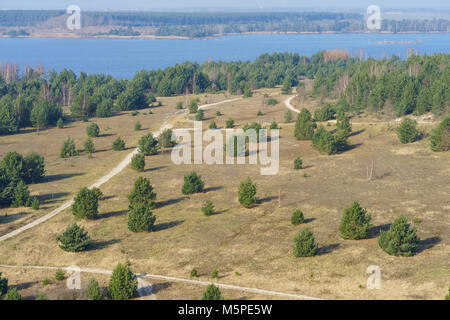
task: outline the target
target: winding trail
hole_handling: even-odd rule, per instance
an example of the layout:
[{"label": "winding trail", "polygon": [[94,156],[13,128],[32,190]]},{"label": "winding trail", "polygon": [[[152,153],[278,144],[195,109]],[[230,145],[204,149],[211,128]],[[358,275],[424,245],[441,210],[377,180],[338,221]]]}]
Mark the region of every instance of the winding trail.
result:
[{"label": "winding trail", "polygon": [[[136,275],[138,282],[138,290],[137,294],[138,294],[140,300],[157,300],[156,296],[153,294],[152,285],[148,282],[142,279],[143,275],[138,274]],[[65,267],[43,266],[22,266],[4,265],[0,265],[0,267],[6,268],[17,269],[26,269],[49,270],[60,270],[58,269],[66,270],[66,272],[73,272],[73,269],[70,267]],[[80,268],[80,272],[89,273],[108,275],[112,275],[112,271],[110,270],[98,268]]]},{"label": "winding trail", "polygon": [[[247,292],[251,293],[274,296],[285,298],[290,298],[302,300],[322,300],[324,299],[300,295],[280,292],[248,287],[244,287],[204,281],[157,275],[142,273],[144,274],[137,274],[138,282],[138,294],[141,298],[141,300],[156,300],[156,296],[153,294],[152,285],[141,278],[147,278],[186,283],[197,285],[208,286],[212,284],[220,288],[224,289]],[[52,270],[63,269],[67,270],[68,268],[55,267],[51,266],[25,266],[3,265],[0,264],[0,267],[7,268],[22,269],[35,269]],[[104,274],[108,275],[112,274],[112,271],[104,269],[92,268],[80,268],[80,272],[91,273]]]},{"label": "winding trail", "polygon": [[[74,200],[73,198],[66,202],[49,213],[19,228],[0,237],[0,242],[6,240],[15,236],[44,222],[48,220],[57,215],[68,208],[73,204]],[[99,179],[89,187],[90,189],[96,187],[98,188],[102,185],[107,182],[116,175],[125,169],[130,163],[133,156],[138,153],[138,147],[130,153],[115,167],[107,174]],[[243,98],[235,98],[213,103],[200,106],[198,108],[205,109],[214,106],[231,102],[236,101]],[[173,126],[165,121],[158,132],[153,132],[154,137],[158,137],[163,130],[172,128]],[[184,113],[188,110],[183,110]]]},{"label": "winding trail", "polygon": [[[356,124],[397,124],[401,122],[404,118],[400,117],[397,118],[392,120],[387,121],[363,122],[353,122]],[[285,106],[290,110],[296,113],[300,113],[300,110],[299,110],[292,105],[291,102],[298,95],[295,95],[288,98],[284,101]],[[422,119],[419,117],[414,117],[417,123],[422,124],[430,124],[435,123],[438,121],[430,120],[426,120]],[[326,122],[335,123],[338,121],[335,119],[332,120],[329,120]]]}]

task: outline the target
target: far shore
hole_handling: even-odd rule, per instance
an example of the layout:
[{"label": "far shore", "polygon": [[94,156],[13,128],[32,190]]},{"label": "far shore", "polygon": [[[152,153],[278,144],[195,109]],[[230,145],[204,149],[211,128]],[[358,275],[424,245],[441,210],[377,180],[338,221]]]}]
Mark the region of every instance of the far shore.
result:
[{"label": "far shore", "polygon": [[387,31],[377,32],[364,31],[362,32],[336,32],[332,31],[318,32],[280,32],[275,31],[271,32],[252,32],[232,33],[216,34],[211,36],[194,38],[195,37],[177,36],[173,35],[167,36],[148,35],[130,36],[106,35],[101,35],[85,34],[68,32],[38,33],[22,36],[12,37],[8,35],[0,34],[0,38],[40,38],[85,39],[97,39],[101,38],[112,39],[163,39],[186,40],[199,40],[208,39],[226,36],[245,35],[268,34],[278,34],[282,35],[289,34],[296,34],[300,35],[311,34],[370,34],[374,33],[379,34],[402,34],[400,35],[409,34],[446,34],[450,32],[398,32],[396,33]]}]

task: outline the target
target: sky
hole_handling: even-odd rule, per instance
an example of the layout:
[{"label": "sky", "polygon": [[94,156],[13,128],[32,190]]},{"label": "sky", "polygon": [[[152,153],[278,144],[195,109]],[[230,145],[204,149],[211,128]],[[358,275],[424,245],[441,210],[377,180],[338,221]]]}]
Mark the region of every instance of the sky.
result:
[{"label": "sky", "polygon": [[368,7],[370,5],[377,5],[383,8],[409,9],[420,8],[439,10],[446,9],[450,9],[450,0],[444,0],[350,0],[219,0],[167,0],[163,1],[159,0],[129,0],[125,1],[121,0],[0,0],[0,9],[64,9],[70,4],[79,5],[82,10],[103,10],[107,9],[114,10],[143,10],[154,11],[196,8],[233,8],[240,9],[301,8],[311,8],[323,11],[340,9],[345,10],[355,10]]}]

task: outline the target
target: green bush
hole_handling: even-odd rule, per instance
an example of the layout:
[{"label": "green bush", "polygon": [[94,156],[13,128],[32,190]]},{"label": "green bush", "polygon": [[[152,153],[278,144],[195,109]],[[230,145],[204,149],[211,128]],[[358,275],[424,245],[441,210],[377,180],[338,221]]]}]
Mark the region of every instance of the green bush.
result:
[{"label": "green bush", "polygon": [[313,138],[314,132],[315,127],[316,129],[316,124],[313,122],[311,114],[306,108],[303,108],[299,114],[298,114],[295,126],[294,132],[294,136],[295,136],[297,140],[310,140]]},{"label": "green bush", "polygon": [[291,94],[292,92],[292,83],[287,77],[283,83],[282,89],[281,90],[282,94]]},{"label": "green bush", "polygon": [[145,167],[145,157],[142,153],[138,153],[134,155],[131,160],[131,168],[136,171],[139,172],[143,172]]},{"label": "green bush", "polygon": [[90,300],[102,300],[103,296],[98,282],[95,278],[91,278],[88,285],[87,290],[87,295]]},{"label": "green bush", "polygon": [[419,133],[416,127],[417,124],[416,121],[409,118],[404,118],[401,122],[398,128],[397,129],[397,134],[400,141],[403,144],[415,142],[418,138],[419,137]]},{"label": "green bush", "polygon": [[345,114],[344,114],[337,117],[337,121],[336,125],[338,130],[342,130],[347,133],[348,136],[352,131],[352,126],[350,122],[349,117],[345,116]]},{"label": "green bush", "polygon": [[156,154],[159,149],[159,147],[158,140],[154,138],[152,134],[150,133],[141,137],[138,143],[139,149],[139,151],[143,153],[146,156],[152,155]]},{"label": "green bush", "polygon": [[297,170],[302,169],[302,165],[303,163],[301,158],[299,157],[297,157],[294,161],[294,169]]},{"label": "green bush", "polygon": [[232,118],[228,118],[226,121],[226,128],[233,128],[234,126],[234,120]]},{"label": "green bush", "polygon": [[112,117],[113,104],[113,100],[109,98],[106,99],[104,99],[97,107],[96,112],[96,116],[100,118]]},{"label": "green bush", "polygon": [[38,301],[45,300],[49,300],[43,292],[40,292],[36,298],[36,300],[40,300]]},{"label": "green bush", "polygon": [[142,128],[142,126],[140,122],[138,121],[137,121],[134,126],[134,130],[136,131],[140,131]]},{"label": "green bush", "polygon": [[214,269],[211,274],[211,278],[215,279],[218,278],[219,272],[217,269]]},{"label": "green bush", "polygon": [[198,121],[203,121],[205,119],[204,115],[204,111],[202,109],[198,109],[197,114],[196,112],[195,120]]},{"label": "green bush", "polygon": [[6,293],[8,289],[8,279],[6,277],[2,278],[2,274],[0,271],[0,296]]},{"label": "green bush", "polygon": [[202,192],[204,187],[204,183],[201,178],[201,175],[197,175],[196,171],[191,173],[184,176],[184,183],[182,187],[182,193],[186,195]]},{"label": "green bush", "polygon": [[366,209],[362,208],[358,202],[353,202],[351,206],[345,209],[341,222],[339,229],[343,239],[353,239],[351,240],[363,239],[367,237],[368,230],[370,227],[371,216],[368,214]]},{"label": "green bush", "polygon": [[44,157],[35,152],[30,152],[24,159],[25,176],[23,178],[26,183],[37,183],[41,181],[45,175],[45,162]]},{"label": "green bush", "polygon": [[100,130],[99,126],[95,123],[91,123],[87,126],[86,130],[87,136],[90,137],[98,137],[100,133]]},{"label": "green bush", "polygon": [[242,181],[240,184],[238,192],[238,199],[242,206],[246,208],[249,208],[257,203],[256,194],[257,189],[256,184],[253,183],[250,177],[248,177],[246,181]]},{"label": "green bush", "polygon": [[384,251],[390,255],[399,256],[413,256],[416,252],[417,246],[419,239],[416,234],[416,229],[410,225],[407,221],[406,217],[401,216],[394,220],[394,221],[390,227],[390,230],[386,232],[382,230],[380,233],[379,242],[378,240],[379,245]]},{"label": "green bush", "polygon": [[56,124],[58,128],[62,129],[63,127],[64,129],[64,123],[62,119],[63,118],[59,118]]},{"label": "green bush", "polygon": [[198,102],[196,100],[192,100],[189,104],[188,107],[189,113],[192,114],[197,113],[198,109]]},{"label": "green bush", "polygon": [[151,231],[155,222],[156,218],[152,213],[150,209],[146,204],[139,203],[130,207],[128,218],[128,229],[133,232],[137,233],[138,232],[147,232]]},{"label": "green bush", "polygon": [[145,100],[146,98],[146,102],[149,106],[150,105],[155,102],[157,102],[157,100],[154,94],[150,92],[146,95]]},{"label": "green bush", "polygon": [[38,198],[37,197],[33,197],[33,201],[31,201],[31,208],[34,210],[39,210],[39,208],[41,205]]},{"label": "green bush", "polygon": [[93,142],[89,137],[88,139],[84,144],[84,148],[86,153],[91,157],[92,155],[95,151],[95,147]]},{"label": "green bush", "polygon": [[449,286],[448,293],[445,297],[445,300],[450,300],[450,288]]},{"label": "green bush", "polygon": [[98,213],[98,200],[99,202],[98,194],[94,191],[84,187],[79,192],[75,198],[72,207],[72,212],[76,220],[77,219],[89,219],[91,220],[96,218]]},{"label": "green bush", "polygon": [[443,120],[436,129],[433,130],[430,138],[430,142],[431,150],[435,152],[445,151],[449,151],[450,149],[450,114],[443,119]]},{"label": "green bush", "polygon": [[206,200],[203,205],[202,208],[202,212],[205,214],[203,215],[209,216],[213,214],[214,214],[214,206],[211,200]]},{"label": "green bush", "polygon": [[273,121],[270,126],[270,129],[279,129],[278,125],[276,121]]},{"label": "green bush", "polygon": [[78,155],[78,151],[76,150],[75,143],[73,138],[67,138],[63,143],[61,148],[60,155],[61,158],[65,158],[74,156]]},{"label": "green bush", "polygon": [[13,193],[13,200],[11,206],[14,207],[30,206],[31,204],[31,199],[29,189],[27,185],[23,181],[19,181],[17,185],[15,187]]},{"label": "green bush", "polygon": [[68,252],[78,252],[86,250],[90,244],[91,240],[88,234],[84,229],[84,227],[80,227],[75,223],[71,224],[73,225],[68,226],[66,230],[61,234],[56,237],[56,240],[60,242],[60,248]]},{"label": "green bush", "polygon": [[136,206],[142,204],[149,208],[151,210],[156,207],[155,200],[157,195],[153,192],[153,188],[151,184],[150,185],[150,180],[144,177],[139,177],[135,182],[133,188],[131,192],[128,196],[129,206],[131,208]]},{"label": "green bush", "polygon": [[220,111],[216,111],[216,116],[222,116],[222,113]]},{"label": "green bush", "polygon": [[329,154],[337,152],[336,148],[334,148],[334,141],[332,133],[328,131],[322,126],[320,126],[315,132],[312,139],[312,143],[314,147],[318,149],[320,153],[325,153]]},{"label": "green bush", "polygon": [[124,265],[120,264],[114,269],[109,282],[108,289],[108,293],[112,300],[125,300],[133,298],[137,293],[138,284],[137,279],[135,275],[131,270],[128,263]]},{"label": "green bush", "polygon": [[58,269],[55,273],[55,278],[57,281],[61,281],[65,279],[65,271],[61,269]]},{"label": "green bush", "polygon": [[286,123],[290,123],[293,119],[292,112],[289,110],[287,110],[284,116],[284,120]]},{"label": "green bush", "polygon": [[162,131],[159,137],[159,144],[161,148],[170,148],[176,145],[176,141],[172,140],[173,132],[171,129],[166,129]]},{"label": "green bush", "polygon": [[113,141],[112,148],[115,151],[120,151],[125,150],[125,143],[123,139],[120,137],[118,137]]},{"label": "green bush", "polygon": [[314,120],[317,121],[324,121],[331,120],[333,117],[335,113],[335,112],[334,108],[330,105],[329,104],[321,108],[316,109],[314,112]]},{"label": "green bush", "polygon": [[278,101],[274,98],[269,98],[267,103],[269,104],[267,105],[274,105],[278,104]]},{"label": "green bush", "polygon": [[315,242],[315,238],[311,231],[307,227],[297,234],[294,240],[294,257],[308,257],[315,256],[318,251],[318,246]]},{"label": "green bush", "polygon": [[263,116],[264,115],[262,111],[260,109],[257,113],[257,116]]},{"label": "green bush", "polygon": [[244,92],[243,97],[245,98],[249,98],[253,96],[253,93],[251,89],[249,88],[245,89]]},{"label": "green bush", "polygon": [[207,288],[203,294],[202,299],[203,300],[222,300],[221,293],[218,287],[217,288],[214,284],[210,284]]},{"label": "green bush", "polygon": [[22,300],[22,298],[17,289],[13,288],[11,289],[9,289],[4,298],[4,300]]},{"label": "green bush", "polygon": [[291,217],[291,224],[296,225],[303,224],[305,221],[304,216],[301,210],[300,209],[296,209],[293,213]]},{"label": "green bush", "polygon": [[183,103],[181,102],[177,102],[176,107],[176,109],[180,109],[179,110],[183,109]]},{"label": "green bush", "polygon": [[209,125],[209,129],[217,129],[217,125],[215,121],[211,121],[211,123]]},{"label": "green bush", "polygon": [[46,286],[52,283],[52,281],[48,278],[44,278],[41,283],[42,283],[42,285]]},{"label": "green bush", "polygon": [[197,269],[193,268],[195,269],[192,269],[190,273],[190,277],[198,277],[198,273]]}]

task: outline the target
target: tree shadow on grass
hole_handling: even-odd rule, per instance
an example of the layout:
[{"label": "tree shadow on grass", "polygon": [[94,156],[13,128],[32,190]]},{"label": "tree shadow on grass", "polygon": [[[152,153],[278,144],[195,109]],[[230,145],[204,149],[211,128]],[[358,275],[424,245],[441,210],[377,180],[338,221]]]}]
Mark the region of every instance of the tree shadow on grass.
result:
[{"label": "tree shadow on grass", "polygon": [[89,246],[86,251],[91,251],[103,249],[109,246],[120,242],[120,240],[116,239],[111,239],[113,240],[103,241],[92,241],[92,242]]},{"label": "tree shadow on grass", "polygon": [[100,135],[98,136],[100,137],[107,137],[116,135],[118,134],[112,133],[105,133]]},{"label": "tree shadow on grass", "polygon": [[166,168],[168,166],[159,166],[157,167],[149,168],[143,171],[145,172],[149,172],[158,170]]},{"label": "tree shadow on grass", "polygon": [[367,235],[367,238],[370,239],[375,238],[379,236],[381,231],[388,231],[390,228],[391,224],[390,223],[388,224],[384,224],[376,226],[369,228]]},{"label": "tree shadow on grass", "polygon": [[311,222],[317,219],[315,218],[307,218],[309,219],[305,219],[304,222],[306,224]]},{"label": "tree shadow on grass", "polygon": [[165,283],[161,283],[153,284],[152,287],[152,291],[154,295],[160,291],[170,288],[172,286],[172,282],[163,282]]},{"label": "tree shadow on grass", "polygon": [[68,173],[64,174],[57,174],[49,176],[45,176],[43,180],[43,182],[52,182],[61,180],[77,176],[81,176],[85,174],[86,173]]},{"label": "tree shadow on grass", "polygon": [[358,135],[366,131],[364,130],[366,129],[361,129],[357,131],[351,132],[349,136],[351,137],[354,136]]},{"label": "tree shadow on grass", "polygon": [[8,215],[0,216],[0,224],[5,224],[10,223],[17,220],[30,214],[30,212],[19,212],[21,213],[12,214]]},{"label": "tree shadow on grass", "polygon": [[364,144],[362,143],[355,143],[357,144],[352,144],[347,146],[343,151],[337,153],[341,153],[355,149],[361,146],[362,145]]},{"label": "tree shadow on grass", "polygon": [[9,288],[14,288],[18,290],[24,290],[29,288],[39,283],[39,281],[32,281],[30,282],[26,282],[15,285],[10,285]]},{"label": "tree shadow on grass", "polygon": [[278,196],[271,196],[263,198],[257,200],[257,204],[262,204],[267,202],[271,202],[273,200],[278,199]]},{"label": "tree shadow on grass", "polygon": [[158,224],[154,226],[152,231],[156,232],[172,228],[177,226],[185,222],[183,221],[185,220],[177,220],[179,221],[175,221],[164,223]]},{"label": "tree shadow on grass", "polygon": [[52,193],[38,196],[38,198],[41,204],[44,203],[50,203],[57,199],[58,199],[66,196],[70,194],[66,192],[55,192],[57,193]]},{"label": "tree shadow on grass", "polygon": [[422,240],[420,240],[417,247],[416,253],[420,253],[424,251],[432,248],[436,245],[442,241],[441,238],[437,237],[432,237]]},{"label": "tree shadow on grass", "polygon": [[163,201],[161,201],[156,203],[156,208],[161,208],[166,206],[175,204],[180,202],[188,198],[189,197],[178,197],[180,198],[171,199]]},{"label": "tree shadow on grass", "polygon": [[120,216],[126,214],[127,214],[128,211],[126,210],[120,210],[122,211],[117,211],[105,213],[98,216],[97,219],[106,219],[111,217]]},{"label": "tree shadow on grass", "polygon": [[318,248],[318,255],[322,255],[330,253],[337,249],[341,245],[338,243],[334,244],[333,244],[321,247]]},{"label": "tree shadow on grass", "polygon": [[223,189],[223,186],[217,186],[213,187],[209,187],[204,189],[203,191],[204,193],[211,192]]}]

